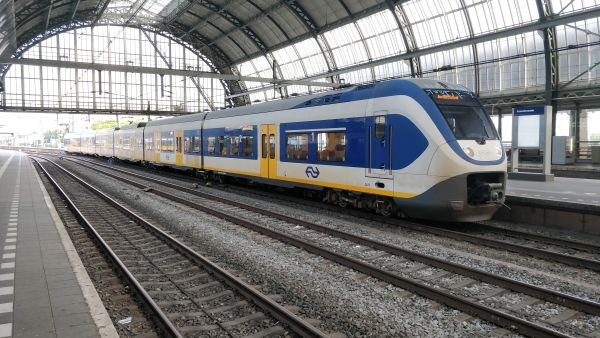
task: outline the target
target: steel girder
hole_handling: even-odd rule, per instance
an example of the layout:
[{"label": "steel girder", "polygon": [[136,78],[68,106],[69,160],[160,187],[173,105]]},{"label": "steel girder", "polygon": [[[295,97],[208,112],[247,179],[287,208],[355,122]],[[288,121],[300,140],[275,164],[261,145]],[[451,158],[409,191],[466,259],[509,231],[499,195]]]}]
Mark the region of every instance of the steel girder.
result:
[{"label": "steel girder", "polygon": [[[546,77],[546,83],[545,94],[546,96],[545,105],[553,105],[556,91],[558,90],[559,77],[558,68],[558,57],[556,35],[556,26],[544,27],[541,31],[543,35],[544,44]],[[548,21],[553,14],[552,8],[550,0],[536,0],[536,4],[538,9],[539,19],[541,23]]]},{"label": "steel girder", "polygon": [[312,80],[334,75],[337,73],[342,73],[385,64],[396,61],[406,60],[413,57],[417,57],[442,51],[450,50],[455,48],[467,46],[501,38],[520,34],[583,20],[600,16],[600,8],[596,8],[592,10],[565,15],[558,17],[552,17],[542,22],[538,21],[485,34],[478,35],[473,38],[465,39],[438,45],[384,58],[368,63],[364,63],[348,67],[332,72],[324,74],[319,74],[306,78]]},{"label": "steel girder", "polygon": [[[162,52],[158,47],[156,41],[152,39],[150,35],[145,31],[141,31],[146,38],[152,45],[156,52],[167,66],[169,69],[173,69],[172,64]],[[203,98],[208,105],[209,105],[210,109],[214,111],[215,109],[214,103],[212,98],[209,99],[205,92],[205,91],[195,77],[189,77]]]}]

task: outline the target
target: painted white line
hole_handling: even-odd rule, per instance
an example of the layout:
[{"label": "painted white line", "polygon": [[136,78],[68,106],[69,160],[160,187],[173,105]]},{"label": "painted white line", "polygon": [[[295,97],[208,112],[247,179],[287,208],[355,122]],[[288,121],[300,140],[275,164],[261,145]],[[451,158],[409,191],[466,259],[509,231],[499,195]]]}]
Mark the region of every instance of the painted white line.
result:
[{"label": "painted white line", "polygon": [[8,226],[17,226],[17,222],[10,222],[9,221]]},{"label": "painted white line", "polygon": [[14,273],[7,273],[3,274],[0,274],[0,281],[3,281],[14,280]]},{"label": "painted white line", "polygon": [[10,259],[15,258],[15,253],[6,253],[2,255],[2,259]]},{"label": "painted white line", "polygon": [[8,238],[4,241],[7,243],[12,243],[16,242],[16,238]]},{"label": "painted white line", "polygon": [[3,250],[7,251],[8,250],[14,250],[16,249],[16,245],[8,245],[4,246]]},{"label": "painted white line", "polygon": [[7,233],[7,237],[14,237],[18,234],[15,233]]},{"label": "painted white line", "polygon": [[0,313],[8,313],[13,311],[13,303],[11,302],[7,303],[0,303]]},{"label": "painted white line", "polygon": [[12,337],[12,323],[7,323],[3,324],[0,324],[0,338],[11,337]]},{"label": "painted white line", "polygon": [[9,287],[0,287],[0,296],[6,295],[10,295],[14,293],[14,288],[11,286],[7,286]]},{"label": "painted white line", "polygon": [[7,230],[9,232],[16,232],[17,230],[17,228],[15,227],[8,227]]},{"label": "painted white line", "polygon": [[8,262],[6,263],[1,263],[0,265],[0,269],[11,269],[15,268],[15,262]]},{"label": "painted white line", "polygon": [[13,158],[15,154],[14,151],[4,164],[0,169],[0,180],[4,174],[5,171],[9,164]]}]

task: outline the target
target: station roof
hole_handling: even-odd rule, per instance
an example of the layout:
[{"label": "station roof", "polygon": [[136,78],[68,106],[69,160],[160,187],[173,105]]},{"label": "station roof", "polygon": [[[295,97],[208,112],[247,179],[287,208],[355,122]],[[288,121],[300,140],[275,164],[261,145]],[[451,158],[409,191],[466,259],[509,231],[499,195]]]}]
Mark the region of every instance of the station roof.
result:
[{"label": "station roof", "polygon": [[[208,58],[218,72],[267,77],[274,73],[281,78],[360,83],[395,77],[423,77],[458,83],[490,97],[509,97],[518,91],[536,95],[548,91],[549,76],[556,78],[554,90],[558,90],[561,84],[570,87],[596,89],[600,73],[595,67],[600,41],[600,0],[262,0],[0,0],[0,30],[4,35],[0,43],[1,56],[18,56],[31,45],[50,35],[77,27],[105,24],[133,26],[163,32],[176,39],[187,42]],[[264,83],[247,83],[228,92],[248,95],[245,102],[273,98]],[[295,92],[310,92],[305,86],[285,87],[285,96]],[[565,60],[550,65],[544,61],[553,55],[560,56]]]}]

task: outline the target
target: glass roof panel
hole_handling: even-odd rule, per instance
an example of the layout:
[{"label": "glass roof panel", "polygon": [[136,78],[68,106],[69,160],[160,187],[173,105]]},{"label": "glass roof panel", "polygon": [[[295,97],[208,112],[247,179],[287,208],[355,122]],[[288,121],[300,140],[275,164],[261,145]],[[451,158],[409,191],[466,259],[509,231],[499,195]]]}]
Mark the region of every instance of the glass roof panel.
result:
[{"label": "glass roof panel", "polygon": [[370,55],[372,59],[380,59],[391,55],[395,55],[406,51],[403,39],[393,14],[389,11],[383,11],[357,21],[357,25],[365,39]]},{"label": "glass roof panel", "polygon": [[297,78],[301,78],[306,76],[306,74],[302,60],[299,57],[294,46],[289,46],[273,52],[273,56],[278,63],[284,78],[287,79]]},{"label": "glass roof panel", "polygon": [[495,40],[485,42],[477,45],[480,64],[480,87],[482,94],[489,92],[497,95],[499,91],[507,92],[505,91],[516,90],[523,91],[524,89],[533,90],[538,90],[545,85],[545,65],[543,41],[542,37],[536,32],[528,33]]},{"label": "glass roof panel", "polygon": [[600,77],[600,70],[597,65],[600,61],[600,20],[595,18],[563,26],[558,26],[556,30],[558,47],[563,49],[559,51],[559,82],[563,82],[573,81],[567,85],[571,87],[594,84],[598,84]]},{"label": "glass roof panel", "polygon": [[402,6],[408,18],[417,43],[418,47],[425,47],[462,39],[469,37],[468,26],[462,7],[460,0],[415,0],[404,4]]},{"label": "glass roof panel", "polygon": [[600,4],[600,0],[551,0],[552,9],[554,14],[558,14],[559,15],[571,13],[591,8],[596,7]]},{"label": "glass roof panel", "polygon": [[469,13],[473,26],[474,34],[478,34],[487,33],[510,27],[516,26],[520,24],[532,22],[539,19],[536,2],[536,0],[465,0],[465,4]]},{"label": "glass roof panel", "polygon": [[421,66],[424,73],[423,77],[460,84],[471,89],[475,89],[475,76],[473,64],[474,60],[471,46],[466,46],[447,51],[440,52],[426,55],[421,57]]},{"label": "glass roof panel", "polygon": [[351,23],[324,33],[324,36],[331,48],[337,66],[341,68],[347,66],[368,61],[368,56],[360,35],[354,23]]},{"label": "glass roof panel", "polygon": [[310,76],[326,72],[328,69],[327,63],[320,47],[317,42],[314,38],[310,38],[303,41],[296,43],[294,46],[300,58],[302,59],[307,76]]}]

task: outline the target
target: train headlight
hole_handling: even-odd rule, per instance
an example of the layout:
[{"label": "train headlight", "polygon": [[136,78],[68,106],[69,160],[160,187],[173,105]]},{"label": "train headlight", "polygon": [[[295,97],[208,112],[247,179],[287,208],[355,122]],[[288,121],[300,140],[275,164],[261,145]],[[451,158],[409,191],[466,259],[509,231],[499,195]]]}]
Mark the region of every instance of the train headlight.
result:
[{"label": "train headlight", "polygon": [[467,147],[463,149],[464,151],[469,157],[474,158],[475,154],[473,149],[469,147]]},{"label": "train headlight", "polygon": [[502,149],[500,147],[496,147],[495,149],[496,153],[497,156],[501,156],[502,152]]}]

